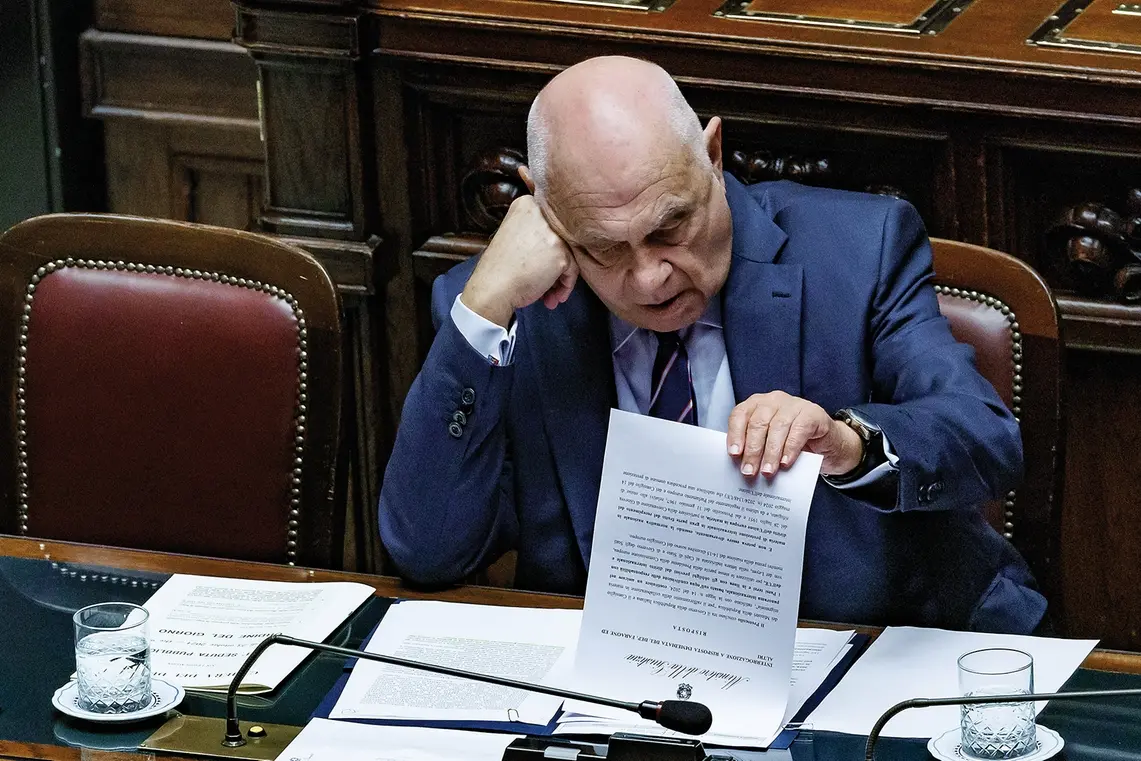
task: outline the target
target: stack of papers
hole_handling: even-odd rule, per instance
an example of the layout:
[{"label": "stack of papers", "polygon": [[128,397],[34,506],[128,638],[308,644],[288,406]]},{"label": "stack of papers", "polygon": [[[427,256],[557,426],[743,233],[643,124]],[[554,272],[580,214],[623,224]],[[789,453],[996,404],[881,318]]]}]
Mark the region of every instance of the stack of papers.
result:
[{"label": "stack of papers", "polygon": [[[392,606],[364,648],[368,652],[380,653],[556,687],[567,687],[582,611],[501,607],[428,601],[402,601]],[[674,734],[629,712],[517,690],[362,660],[358,661],[328,718],[398,723],[419,722],[467,727],[493,728],[520,723],[531,725],[535,734],[559,716],[556,734],[610,734],[622,730],[663,735]],[[797,633],[791,689],[781,728],[788,724],[852,648],[853,632],[801,628]],[[704,741],[743,747],[766,747],[777,735],[769,733],[765,737],[705,734]],[[645,695],[644,699],[669,699],[675,695]]]},{"label": "stack of papers", "polygon": [[[531,609],[426,601],[401,601],[390,608],[364,649],[368,651],[537,684],[554,685],[564,682],[571,663],[581,615],[580,610]],[[540,727],[550,723],[563,702],[560,698],[374,662],[359,660],[328,718],[338,719],[405,720],[466,723],[472,725],[519,722]]]},{"label": "stack of papers", "polygon": [[[268,635],[281,634],[314,641],[323,641],[375,592],[371,587],[359,583],[336,582],[279,582],[221,578],[175,574],[143,605],[150,612],[149,631],[153,675],[192,690],[225,692],[245,659]],[[266,693],[277,687],[312,651],[304,648],[276,645],[266,650],[248,674],[240,690],[244,694]]]},{"label": "stack of papers", "polygon": [[278,758],[289,761],[453,761],[460,759],[467,761],[500,761],[507,746],[520,735],[400,726],[370,726],[314,718],[286,748]]},{"label": "stack of papers", "polygon": [[[790,691],[781,726],[777,733],[764,736],[710,732],[702,736],[703,742],[744,748],[769,748],[784,729],[789,727],[801,709],[852,648],[853,631],[838,631],[822,629],[801,628],[796,631],[796,638]],[[608,735],[618,732],[633,732],[644,735],[685,737],[627,712],[578,701],[568,701],[554,734],[597,734]]]},{"label": "stack of papers", "polygon": [[[957,661],[962,654],[974,650],[993,647],[1015,648],[1033,656],[1035,693],[1056,692],[1074,672],[1097,644],[1097,640],[1070,640],[1014,635],[988,634],[907,627],[888,627],[859,659],[840,683],[803,723],[815,729],[859,735],[868,735],[876,721],[887,709],[902,701],[915,698],[955,697],[959,695]],[[956,706],[907,710],[896,716],[884,727],[883,736],[913,738],[932,738],[958,725],[960,709]],[[1036,707],[1039,712],[1046,705],[1042,703]]]}]

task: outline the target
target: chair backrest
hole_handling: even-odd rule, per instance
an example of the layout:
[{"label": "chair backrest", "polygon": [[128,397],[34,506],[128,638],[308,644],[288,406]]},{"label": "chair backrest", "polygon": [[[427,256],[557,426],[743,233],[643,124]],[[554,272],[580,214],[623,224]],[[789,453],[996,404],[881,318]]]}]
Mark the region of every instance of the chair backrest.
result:
[{"label": "chair backrest", "polygon": [[323,268],[305,252],[262,235],[185,223],[117,216],[62,214],[30,219],[0,235],[0,396],[8,401],[0,412],[0,530],[21,535],[241,559],[332,566],[340,562],[344,520],[333,504],[341,393],[340,320],[337,293]]},{"label": "chair backrest", "polygon": [[992,384],[1020,422],[1026,473],[1021,487],[987,506],[987,520],[1013,543],[1024,555],[1054,607],[1058,606],[1058,569],[1061,522],[1060,510],[1064,459],[1064,428],[1061,374],[1063,349],[1057,305],[1047,284],[1029,265],[1002,252],[971,244],[932,238],[936,289],[941,309],[957,339],[975,347],[977,368]]}]

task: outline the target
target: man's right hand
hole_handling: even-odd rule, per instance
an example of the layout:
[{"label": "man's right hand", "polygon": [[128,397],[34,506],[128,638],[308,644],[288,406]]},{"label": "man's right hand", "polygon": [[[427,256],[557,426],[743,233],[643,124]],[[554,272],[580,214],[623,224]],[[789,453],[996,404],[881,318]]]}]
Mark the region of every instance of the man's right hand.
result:
[{"label": "man's right hand", "polygon": [[549,309],[553,309],[568,299],[578,278],[578,267],[568,246],[551,228],[533,196],[524,194],[513,201],[500,227],[482,254],[461,295],[461,300],[465,306],[488,320],[505,328],[509,326],[515,310],[528,306],[541,298]]}]

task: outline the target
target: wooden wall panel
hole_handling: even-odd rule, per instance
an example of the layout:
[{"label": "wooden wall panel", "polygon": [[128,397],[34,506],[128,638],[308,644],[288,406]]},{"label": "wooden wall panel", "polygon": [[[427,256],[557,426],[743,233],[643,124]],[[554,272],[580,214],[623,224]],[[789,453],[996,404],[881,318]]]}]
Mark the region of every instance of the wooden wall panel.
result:
[{"label": "wooden wall panel", "polygon": [[112,119],[105,122],[105,135],[110,209],[114,211],[236,227],[240,229],[255,229],[262,201],[261,178],[262,174],[261,147],[257,132],[198,126],[156,124],[127,119]]},{"label": "wooden wall panel", "polygon": [[[348,144],[348,124],[344,114],[345,92],[345,76],[338,66],[308,66],[275,62],[263,66],[262,92],[267,102],[285,102],[304,105],[304,112],[299,119],[292,114],[271,113],[266,120],[267,143],[271,146],[272,175],[270,205],[284,211],[305,209],[335,220],[352,220],[351,168],[342,148]],[[277,159],[276,152],[311,142],[315,133],[331,144],[342,147],[341,155],[332,156],[320,151],[289,150],[288,154]]]},{"label": "wooden wall panel", "polygon": [[96,0],[96,26],[103,30],[179,37],[211,39],[228,41],[232,36],[234,16],[230,0],[165,0],[158,2],[151,0]]},{"label": "wooden wall panel", "polygon": [[81,37],[84,94],[84,104],[89,115],[98,117],[129,116],[175,121],[219,124],[239,128],[257,128],[256,67],[242,48],[227,42],[166,38],[90,30]]},{"label": "wooden wall panel", "polygon": [[1141,419],[1141,357],[1072,350],[1068,358],[1067,377],[1068,395],[1067,479],[1063,513],[1062,578],[1067,609],[1067,632],[1074,636],[1102,638],[1102,646],[1137,650],[1141,645],[1141,615],[1137,591],[1141,586],[1141,513],[1138,509],[1137,485],[1141,483],[1141,433],[1136,422]]}]

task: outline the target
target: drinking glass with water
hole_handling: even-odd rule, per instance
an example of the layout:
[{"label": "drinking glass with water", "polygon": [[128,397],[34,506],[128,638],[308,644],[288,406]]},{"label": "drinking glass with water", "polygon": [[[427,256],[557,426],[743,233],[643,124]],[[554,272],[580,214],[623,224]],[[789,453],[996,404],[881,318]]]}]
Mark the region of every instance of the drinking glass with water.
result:
[{"label": "drinking glass with water", "polygon": [[116,602],[95,604],[81,609],[74,614],[76,664],[79,709],[96,713],[115,714],[129,713],[146,708],[152,700],[150,656],[147,627],[149,615],[145,609],[136,605]]},{"label": "drinking glass with water", "polygon": [[[1034,701],[1015,703],[971,704],[961,706],[961,748],[965,755],[982,759],[1014,759],[1032,752],[1037,749]],[[957,660],[960,692],[964,697],[1018,694],[1031,694],[1033,690],[1033,658],[1026,652],[1007,648],[987,648],[966,653]]]}]

